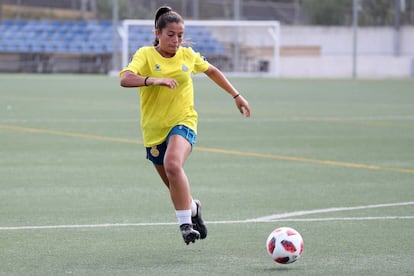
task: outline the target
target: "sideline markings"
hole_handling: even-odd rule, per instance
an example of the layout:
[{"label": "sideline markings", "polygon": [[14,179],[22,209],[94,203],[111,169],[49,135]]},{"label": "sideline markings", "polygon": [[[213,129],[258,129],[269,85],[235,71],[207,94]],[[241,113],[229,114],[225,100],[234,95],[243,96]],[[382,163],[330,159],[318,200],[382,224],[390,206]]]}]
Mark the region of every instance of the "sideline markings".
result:
[{"label": "sideline markings", "polygon": [[253,222],[263,222],[270,221],[287,218],[315,214],[329,213],[345,211],[361,210],[379,208],[394,207],[403,206],[414,205],[414,201],[409,202],[391,203],[384,204],[366,205],[362,206],[346,207],[328,208],[324,209],[320,209],[300,211],[291,212],[261,217],[248,220],[246,221]]},{"label": "sideline markings", "polygon": [[[312,222],[335,221],[352,221],[375,220],[407,220],[414,219],[414,216],[394,216],[372,217],[341,217],[313,218],[292,218],[294,217],[312,214],[331,213],[343,211],[349,211],[365,209],[380,208],[414,205],[414,202],[403,202],[399,203],[394,203],[347,207],[331,208],[302,211],[297,211],[252,219],[227,221],[207,221],[206,224],[240,224],[255,223],[284,222]],[[133,227],[146,226],[163,226],[176,225],[176,222],[162,222],[160,223],[116,223],[94,224],[59,225],[29,226],[22,226],[0,227],[0,231],[36,230],[70,229],[97,228]]]},{"label": "sideline markings", "polygon": [[414,169],[407,169],[388,167],[380,167],[382,166],[363,164],[346,162],[331,160],[327,160],[315,159],[303,157],[297,157],[281,155],[273,154],[266,154],[240,151],[219,149],[215,148],[197,147],[194,149],[199,151],[218,153],[234,155],[243,156],[262,158],[282,160],[288,161],[292,161],[317,164],[333,166],[349,168],[362,169],[372,170],[379,171],[386,171],[402,173],[409,174],[414,174]]},{"label": "sideline markings", "polygon": [[335,217],[313,218],[293,218],[277,219],[262,221],[245,220],[233,221],[207,221],[206,224],[233,224],[262,223],[285,222],[314,222],[337,221],[359,221],[382,220],[409,220],[414,219],[414,216],[386,216],[380,217],[376,216],[376,217],[371,216],[369,217]]},{"label": "sideline markings", "polygon": [[[414,174],[414,169],[408,169],[389,167],[383,167],[375,165],[362,164],[330,160],[324,160],[301,157],[297,157],[273,154],[266,154],[223,149],[202,147],[195,147],[195,151],[200,151],[207,152],[250,157],[271,159],[316,164],[341,167],[359,169],[394,172],[408,174]],[[3,129],[41,134],[47,134],[59,136],[82,138],[92,140],[126,143],[133,144],[143,144],[142,140],[96,135],[61,131],[41,129],[16,126],[14,125],[4,125],[0,124],[0,129]]]},{"label": "sideline markings", "polygon": [[23,127],[11,125],[0,125],[0,129],[5,129],[17,131],[33,133],[38,134],[48,134],[58,136],[69,137],[82,138],[92,140],[106,141],[113,142],[117,142],[133,144],[143,144],[143,142],[139,140],[135,139],[131,139],[115,137],[111,137],[98,135],[86,134],[83,133],[69,132],[52,130],[42,129]]},{"label": "sideline markings", "polygon": [[[69,229],[103,228],[129,227],[152,226],[165,226],[176,225],[176,222],[167,222],[163,223],[123,223],[105,224],[65,225],[26,226],[8,227],[0,227],[0,231],[37,230]],[[386,216],[382,217],[334,217],[320,218],[284,219],[280,219],[265,221],[260,221],[257,223],[286,222],[315,222],[338,221],[361,221],[384,220],[409,220],[414,219],[414,216]],[[243,224],[252,223],[251,221],[243,220],[236,220],[234,221],[207,221],[206,224]]]}]

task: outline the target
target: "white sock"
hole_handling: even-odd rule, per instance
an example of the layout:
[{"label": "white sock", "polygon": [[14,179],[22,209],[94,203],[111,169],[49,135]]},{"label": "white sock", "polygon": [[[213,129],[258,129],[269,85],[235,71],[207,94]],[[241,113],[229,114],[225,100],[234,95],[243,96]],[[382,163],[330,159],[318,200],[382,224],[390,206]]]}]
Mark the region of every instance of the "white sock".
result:
[{"label": "white sock", "polygon": [[192,198],[191,205],[191,216],[194,217],[197,215],[197,205],[193,199]]},{"label": "white sock", "polygon": [[176,214],[178,221],[179,225],[188,224],[192,225],[191,218],[191,209],[189,210],[176,210]]}]

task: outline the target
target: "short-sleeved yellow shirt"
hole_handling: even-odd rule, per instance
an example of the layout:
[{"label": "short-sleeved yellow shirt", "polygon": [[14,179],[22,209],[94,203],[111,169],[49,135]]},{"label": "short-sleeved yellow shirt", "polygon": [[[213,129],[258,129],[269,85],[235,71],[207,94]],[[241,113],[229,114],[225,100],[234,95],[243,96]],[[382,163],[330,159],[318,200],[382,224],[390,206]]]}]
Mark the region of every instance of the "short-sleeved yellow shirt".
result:
[{"label": "short-sleeved yellow shirt", "polygon": [[171,78],[176,79],[179,85],[174,90],[164,86],[144,86],[140,87],[141,126],[143,134],[144,144],[147,147],[158,145],[164,142],[170,130],[175,126],[181,124],[186,126],[197,132],[197,121],[198,115],[194,108],[194,94],[192,78],[191,74],[196,74],[200,72],[205,72],[208,68],[208,62],[198,53],[194,52],[192,48],[180,47],[173,58],[163,58],[153,46],[141,47],[135,54],[129,65],[122,70],[119,75],[128,70],[136,74],[144,77]]}]

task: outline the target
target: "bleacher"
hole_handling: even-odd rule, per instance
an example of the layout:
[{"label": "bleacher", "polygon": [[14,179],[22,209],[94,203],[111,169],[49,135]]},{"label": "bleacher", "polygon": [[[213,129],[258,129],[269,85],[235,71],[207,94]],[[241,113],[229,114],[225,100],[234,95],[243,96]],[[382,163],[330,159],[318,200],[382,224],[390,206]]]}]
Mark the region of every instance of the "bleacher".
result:
[{"label": "bleacher", "polygon": [[[220,56],[225,55],[225,50],[221,43],[215,39],[211,32],[205,27],[201,26],[186,26],[185,31],[185,41],[184,45],[191,46],[194,50],[199,52],[206,56]],[[129,51],[133,52],[140,47],[146,45],[151,45],[155,37],[153,33],[153,27],[149,26],[131,26],[129,36]]]},{"label": "bleacher", "polygon": [[[113,50],[113,29],[111,21],[105,20],[76,21],[72,20],[63,21],[57,20],[2,20],[0,24],[0,71],[57,72],[78,72],[105,73],[110,70]],[[186,32],[186,38],[194,49],[206,56],[225,55],[225,50],[206,28],[200,27],[187,27]],[[134,26],[130,33],[129,40],[129,49],[131,53],[140,47],[146,45],[151,45],[155,37],[150,26]],[[120,37],[116,34],[118,48],[116,52],[120,53],[121,43]],[[11,64],[11,60],[16,61]]]},{"label": "bleacher", "polygon": [[108,49],[112,36],[112,28],[108,21],[53,21],[43,20],[41,21],[3,21],[0,27],[0,31],[2,34],[0,42],[0,52],[23,53],[83,53],[87,54],[94,53],[100,54],[107,53],[112,49]]}]

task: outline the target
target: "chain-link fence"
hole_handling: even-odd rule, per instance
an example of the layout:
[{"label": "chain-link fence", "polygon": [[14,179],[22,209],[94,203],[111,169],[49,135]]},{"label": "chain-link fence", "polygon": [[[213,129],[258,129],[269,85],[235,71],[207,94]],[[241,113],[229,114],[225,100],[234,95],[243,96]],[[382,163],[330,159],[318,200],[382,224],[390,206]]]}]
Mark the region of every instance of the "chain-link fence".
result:
[{"label": "chain-link fence", "polygon": [[[353,0],[342,0],[338,1],[326,0],[215,0],[114,0],[63,0],[59,1],[51,0],[0,0],[1,18],[6,19],[34,18],[39,19],[45,18],[74,17],[71,19],[85,19],[89,18],[102,19],[111,19],[113,15],[113,9],[116,4],[119,19],[152,19],[155,9],[162,5],[169,5],[187,19],[230,20],[234,19],[247,20],[277,20],[283,24],[304,25],[328,25],[333,26],[350,25],[352,21]],[[382,26],[398,24],[405,25],[414,25],[414,0],[358,0],[359,22],[360,26]],[[68,16],[67,10],[73,11]]]},{"label": "chain-link fence", "polygon": [[[279,21],[281,28],[279,45],[281,76],[349,76],[358,63],[364,75],[399,76],[414,77],[414,0],[234,0],[38,0],[0,0],[0,71],[52,73],[56,72],[103,73],[120,70],[120,44],[122,33],[118,31],[123,19],[153,19],[154,12],[159,6],[168,5],[181,14],[185,20],[266,20]],[[205,55],[211,54],[211,60],[219,54],[219,60],[232,60],[234,63],[226,62],[222,69],[235,70],[237,59],[231,57],[234,51],[217,43],[208,48],[199,50]],[[263,51],[250,51],[248,62],[238,62],[253,71],[268,71],[264,66],[257,66],[268,62],[263,56]],[[355,7],[358,12],[358,28],[353,28]],[[263,41],[268,41],[267,32],[263,29]],[[200,45],[209,45],[199,37]],[[223,49],[228,51],[218,53],[213,49]],[[131,36],[131,40],[140,38],[142,36]],[[140,46],[133,41],[130,45]],[[147,35],[153,36],[151,29]]]}]

